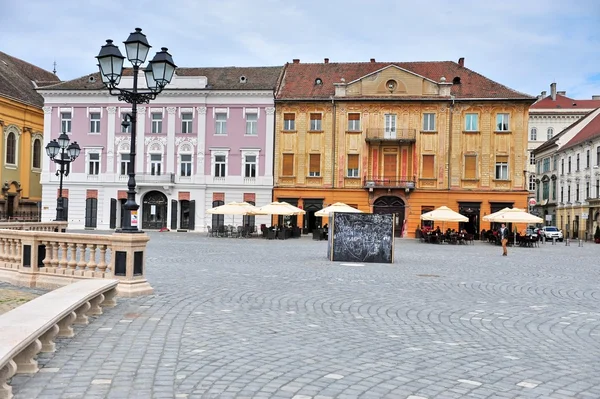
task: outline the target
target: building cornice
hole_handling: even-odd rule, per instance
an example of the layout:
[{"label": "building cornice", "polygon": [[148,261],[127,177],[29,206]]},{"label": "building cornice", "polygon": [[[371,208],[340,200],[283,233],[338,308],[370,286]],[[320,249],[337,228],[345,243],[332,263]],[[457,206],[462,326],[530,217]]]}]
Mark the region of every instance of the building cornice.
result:
[{"label": "building cornice", "polygon": [[[163,91],[158,98],[167,97],[184,97],[188,96],[221,97],[258,97],[273,98],[273,91],[259,90],[244,91],[238,90],[233,90],[229,91],[225,90],[213,91],[207,91],[199,89],[191,89],[187,90],[183,90]],[[40,93],[46,98],[51,97],[100,97],[113,98],[108,93],[108,91],[86,90],[61,90],[49,91],[51,90]]]}]

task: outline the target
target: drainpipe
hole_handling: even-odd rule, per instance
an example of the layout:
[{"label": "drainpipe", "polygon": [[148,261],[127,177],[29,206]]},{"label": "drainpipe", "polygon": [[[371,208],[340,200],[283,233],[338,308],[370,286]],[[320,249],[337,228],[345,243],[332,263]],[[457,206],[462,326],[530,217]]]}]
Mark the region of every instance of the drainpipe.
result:
[{"label": "drainpipe", "polygon": [[449,113],[448,144],[448,157],[447,162],[448,178],[448,182],[447,186],[449,192],[451,188],[451,166],[452,144],[452,140],[453,110],[455,99],[455,97],[451,94],[451,102],[449,110],[450,114]]},{"label": "drainpipe", "polygon": [[335,101],[333,96],[331,96],[332,106],[332,128],[333,132],[332,141],[332,188],[335,188],[336,176],[336,106]]}]

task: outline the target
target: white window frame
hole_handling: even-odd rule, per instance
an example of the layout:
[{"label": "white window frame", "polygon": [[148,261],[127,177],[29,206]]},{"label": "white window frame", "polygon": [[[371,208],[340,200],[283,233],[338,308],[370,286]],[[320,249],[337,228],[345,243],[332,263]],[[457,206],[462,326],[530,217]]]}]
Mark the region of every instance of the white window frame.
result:
[{"label": "white window frame", "polygon": [[129,125],[125,128],[123,125],[123,121],[124,123],[130,113],[131,112],[121,112],[121,125],[120,132],[123,133],[131,133],[132,126],[132,122],[130,121],[129,120]]},{"label": "white window frame", "polygon": [[[283,117],[284,119],[284,131],[295,131],[295,123],[296,119],[295,116],[297,116],[293,113],[284,113]],[[285,114],[294,114],[294,119],[285,119]]]},{"label": "white window frame", "polygon": [[532,150],[531,152],[530,150],[530,157],[529,164],[532,165],[536,165],[536,160],[535,155]]},{"label": "white window frame", "polygon": [[[5,130],[4,135],[4,146],[3,148],[4,164],[7,169],[17,169],[19,162],[19,147],[20,137],[21,133],[17,127],[12,125]],[[15,150],[14,159],[14,163],[7,163],[7,143],[10,133],[13,133],[15,138],[15,145],[14,152]]]},{"label": "white window frame", "polygon": [[[123,160],[123,156],[126,155],[124,156],[130,157],[130,153],[128,151],[126,152],[120,152],[119,155],[119,175],[122,176],[127,176],[129,168],[130,160]],[[125,166],[125,171],[122,170],[123,166]]]},{"label": "white window frame", "polygon": [[[229,158],[228,160],[229,154],[229,149],[211,149],[211,166],[210,164],[211,169],[210,174],[213,178],[222,179],[223,179],[228,176],[228,168]],[[225,156],[225,175],[223,176],[215,176],[216,158],[218,156]]]},{"label": "white window frame", "polygon": [[[466,113],[465,116],[465,131],[474,132],[478,131],[479,129],[479,114],[477,113]],[[476,126],[471,126],[474,124]]]},{"label": "white window frame", "polygon": [[[316,132],[321,131],[322,131],[322,120],[323,116],[321,113],[315,112],[313,113],[309,113],[309,118],[311,118],[309,121],[310,125],[310,131]],[[310,117],[313,115],[320,115],[322,119],[313,119]]]},{"label": "white window frame", "polygon": [[[42,165],[42,158],[45,151],[43,147],[43,137],[39,134],[35,134],[32,136],[31,147],[31,166],[32,170],[37,172],[41,171]],[[39,165],[38,167],[34,166],[35,156],[35,152],[34,150],[36,141],[39,141],[40,145],[40,154]]]},{"label": "white window frame", "polygon": [[[227,175],[227,164],[228,158],[226,154],[215,154],[214,157],[214,161],[213,176],[216,178],[225,178]],[[219,167],[219,173],[217,173],[217,165],[221,165],[224,167]],[[224,161],[218,160],[217,161],[217,156],[219,158],[223,157]]]},{"label": "white window frame", "polygon": [[[89,113],[90,127],[89,133],[94,134],[100,134],[101,124],[101,113],[99,112],[94,111]],[[97,118],[94,117],[97,116]]]},{"label": "white window frame", "polygon": [[[152,112],[151,115],[151,133],[154,134],[161,134],[162,132],[163,118],[163,114],[160,112]],[[160,116],[160,119],[155,119],[154,117],[156,116]]]},{"label": "white window frame", "polygon": [[[72,119],[73,115],[72,111],[62,111],[61,109],[60,113],[61,129],[61,133],[71,134],[72,128]],[[64,116],[68,114],[68,118]]]},{"label": "white window frame", "polygon": [[[495,180],[509,180],[509,172],[508,167],[510,159],[508,159],[507,162],[500,162],[496,161],[495,164]],[[505,177],[502,176],[504,173]]]},{"label": "white window frame", "polygon": [[347,177],[350,177],[355,178],[360,176],[360,154],[347,154],[350,155],[354,155],[358,156],[358,168],[354,169],[350,169],[348,166],[348,159],[346,159],[346,171]]},{"label": "white window frame", "polygon": [[529,176],[529,191],[536,191],[536,175],[532,174],[530,175]]},{"label": "white window frame", "polygon": [[496,116],[496,131],[501,132],[506,132],[510,131],[510,114],[508,113],[497,113]]},{"label": "white window frame", "polygon": [[[159,176],[163,175],[163,153],[155,152],[151,152],[153,153],[149,153],[148,174],[154,176]],[[160,161],[154,160],[151,158],[154,156],[160,156]],[[152,173],[157,171],[156,168],[153,172],[153,167],[154,165],[158,165],[158,172],[160,173]]]},{"label": "white window frame", "polygon": [[[246,122],[246,130],[245,135],[250,136],[257,136],[258,134],[258,113],[256,112],[249,112],[245,114]],[[253,120],[251,119],[254,118]]]},{"label": "white window frame", "polygon": [[[103,147],[89,147],[85,149],[85,165],[86,175],[89,177],[93,177],[97,178],[102,172],[102,153]],[[98,173],[91,173],[92,171],[90,165],[92,161],[91,154],[98,155],[97,165],[97,169]]]},{"label": "white window frame", "polygon": [[[179,153],[179,169],[178,167],[180,177],[191,177],[193,174],[193,164],[194,160],[193,158],[193,154],[189,152],[183,152]],[[183,168],[182,170],[183,165],[187,165],[189,166],[185,169],[188,174],[183,174]],[[183,158],[184,156],[188,156],[190,157],[189,161],[184,161]]]},{"label": "white window frame", "polygon": [[537,141],[537,128],[533,127],[530,131],[530,141]]},{"label": "white window frame", "polygon": [[348,127],[348,131],[356,132],[361,131],[361,114],[358,112],[349,112],[348,114],[348,118],[350,114],[358,114],[360,119],[356,120],[352,120],[348,119]]},{"label": "white window frame", "polygon": [[[258,164],[258,155],[253,153],[246,153],[244,154],[243,155],[243,177],[246,178],[256,178],[257,176]],[[248,175],[248,171],[246,167],[254,165],[254,176],[250,175]],[[248,157],[254,157],[254,161],[248,161]]]},{"label": "white window frame", "polygon": [[423,126],[422,124],[423,131],[433,132],[436,131],[436,114],[434,113],[423,113]]},{"label": "white window frame", "polygon": [[[309,155],[307,164],[308,166],[308,177],[321,177],[322,161],[321,153],[311,153],[307,154]],[[319,166],[319,170],[316,172],[312,172],[310,169],[310,161],[311,155],[319,155],[319,160],[320,162]]]},{"label": "white window frame", "polygon": [[[181,133],[188,134],[192,134],[193,132],[193,112],[182,112],[181,115]],[[184,119],[184,117],[190,117],[190,119]]]},{"label": "white window frame", "polygon": [[[227,135],[227,113],[225,112],[215,112],[215,135],[224,136],[222,135]],[[219,118],[224,118],[222,119]]]},{"label": "white window frame", "polygon": [[388,114],[384,114],[384,138],[391,139],[396,138],[397,136],[397,114],[396,114],[386,113]]},{"label": "white window frame", "polygon": [[547,130],[547,140],[549,140],[553,137],[554,133],[554,129],[551,127],[550,126]]}]

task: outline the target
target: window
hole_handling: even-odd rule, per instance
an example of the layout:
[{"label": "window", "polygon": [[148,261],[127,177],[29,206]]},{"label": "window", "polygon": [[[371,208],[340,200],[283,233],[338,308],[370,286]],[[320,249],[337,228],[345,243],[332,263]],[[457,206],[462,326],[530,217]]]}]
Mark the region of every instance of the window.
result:
[{"label": "window", "polygon": [[72,116],[71,112],[62,112],[61,115],[61,133],[71,133],[72,117]]},{"label": "window", "polygon": [[90,113],[90,133],[100,133],[100,113],[99,113],[93,112],[95,113]]},{"label": "window", "polygon": [[576,194],[575,192],[576,198],[576,202],[579,202],[580,200],[580,196],[579,183],[577,183],[576,186]]},{"label": "window", "polygon": [[532,128],[530,132],[530,141],[537,141],[537,130],[536,128]]},{"label": "window", "polygon": [[474,113],[467,113],[465,116],[465,130],[468,131],[477,131],[479,130],[478,125],[478,114]]},{"label": "window", "polygon": [[192,172],[192,155],[190,154],[180,154],[180,176],[184,177],[188,177],[191,176]]},{"label": "window", "polygon": [[150,154],[150,171],[151,175],[161,175],[162,163],[162,154]]},{"label": "window", "polygon": [[295,131],[295,114],[291,113],[284,113],[284,130],[289,131]]},{"label": "window", "polygon": [[503,156],[498,155],[496,158],[495,179],[500,180],[508,180],[508,156]]},{"label": "window", "polygon": [[496,130],[499,131],[509,131],[509,114],[507,113],[499,113],[498,115],[497,113]]},{"label": "window", "polygon": [[464,174],[464,178],[467,179],[476,179],[477,177],[477,156],[475,155],[465,155]]},{"label": "window", "polygon": [[224,155],[215,155],[215,166],[214,177],[225,177],[226,175],[226,156]]},{"label": "window", "polygon": [[182,123],[181,129],[181,133],[188,133],[186,134],[192,133],[193,115],[192,113],[182,113],[181,116],[181,125]]},{"label": "window", "polygon": [[586,192],[585,199],[590,198],[590,182],[586,182]]},{"label": "window", "polygon": [[360,123],[360,113],[349,113],[348,116],[348,131],[359,131],[361,130]]},{"label": "window", "polygon": [[536,178],[535,175],[530,175],[529,178],[529,191],[535,191],[536,189],[536,181],[535,183]]},{"label": "window", "polygon": [[536,164],[535,155],[533,152],[530,152],[530,159],[529,163],[530,165],[534,165]]},{"label": "window", "polygon": [[564,203],[564,187],[561,186],[560,195],[560,202],[563,203]]},{"label": "window", "polygon": [[322,131],[322,122],[321,124],[322,115],[319,113],[311,113],[310,116],[310,131]]},{"label": "window", "polygon": [[[121,132],[124,133],[131,133],[131,128],[132,124],[130,120],[129,115],[126,113],[122,113],[121,116]],[[123,123],[126,122],[126,124]]]},{"label": "window", "polygon": [[549,181],[543,181],[542,184],[542,191],[543,191],[542,195],[542,199],[546,200],[549,199]]},{"label": "window", "polygon": [[558,163],[558,156],[555,155],[553,158],[553,169],[551,170],[555,171],[559,168],[557,167]]},{"label": "window", "polygon": [[435,114],[433,113],[424,113],[423,116],[423,131],[434,131],[436,130],[435,121]]},{"label": "window", "polygon": [[257,135],[257,121],[258,117],[257,113],[247,113],[246,116],[246,135]]},{"label": "window", "polygon": [[422,178],[434,178],[435,176],[434,172],[435,156],[433,155],[423,155],[422,158]]},{"label": "window", "polygon": [[547,140],[550,140],[553,136],[553,127],[552,129],[551,127],[547,129]]},{"label": "window", "polygon": [[556,180],[553,180],[552,183],[552,198],[555,202],[556,198]]},{"label": "window", "polygon": [[600,146],[598,146],[597,149],[597,159],[596,166],[600,166]]},{"label": "window", "polygon": [[570,203],[571,201],[571,188],[569,184],[567,187],[567,202]]},{"label": "window", "polygon": [[36,139],[34,140],[33,149],[33,154],[32,167],[36,169],[42,168],[41,167],[41,141],[40,139]]},{"label": "window", "polygon": [[98,153],[90,153],[89,156],[88,171],[88,175],[99,175],[100,163],[100,154]]},{"label": "window", "polygon": [[309,176],[312,177],[320,177],[320,154],[310,154],[309,157]]},{"label": "window", "polygon": [[385,114],[384,119],[385,128],[384,133],[384,138],[396,138],[396,114]]},{"label": "window", "polygon": [[564,174],[564,168],[565,164],[564,159],[561,159],[561,174]]},{"label": "window", "polygon": [[[433,229],[434,225],[434,221],[421,220],[421,228],[428,227],[432,229]],[[421,206],[421,214],[423,214],[434,210],[434,207],[432,206]]]},{"label": "window", "polygon": [[152,119],[151,132],[154,133],[162,133],[162,113],[152,113],[151,115]]},{"label": "window", "polygon": [[215,134],[218,135],[223,135],[227,134],[226,128],[226,124],[227,114],[225,113],[216,113],[215,116]]},{"label": "window", "polygon": [[[216,231],[221,230],[224,225],[224,215],[217,214],[213,214],[212,217],[212,228]],[[214,200],[212,203],[212,208],[224,205],[224,201],[220,200]]]},{"label": "window", "polygon": [[546,172],[550,171],[550,158],[544,158],[543,160],[543,164],[542,173],[546,173]]},{"label": "window", "polygon": [[541,174],[542,172],[542,163],[539,159],[536,163],[537,164],[536,167],[537,174]]},{"label": "window", "polygon": [[244,160],[244,177],[249,178],[256,178],[257,159],[256,155],[245,155]]},{"label": "window", "polygon": [[7,137],[6,142],[6,154],[5,159],[7,164],[16,165],[16,138],[15,134],[16,133],[10,132]]},{"label": "window", "polygon": [[590,150],[588,150],[590,149],[586,150],[586,169],[589,169],[590,165]]},{"label": "window", "polygon": [[348,161],[347,170],[347,177],[359,177],[359,155],[357,154],[348,154],[348,156],[347,163]]},{"label": "window", "polygon": [[568,172],[570,175],[571,171],[571,156],[569,156],[568,159]]},{"label": "window", "polygon": [[285,176],[293,176],[294,174],[294,155],[292,154],[283,154],[283,160],[282,175]]},{"label": "window", "polygon": [[579,171],[580,169],[580,156],[579,152],[576,156],[576,171]]},{"label": "window", "polygon": [[120,175],[124,176],[128,174],[129,170],[130,156],[130,154],[126,153],[121,153],[120,156],[121,157],[120,164]]},{"label": "window", "polygon": [[596,180],[596,197],[599,198],[600,198],[600,180]]}]

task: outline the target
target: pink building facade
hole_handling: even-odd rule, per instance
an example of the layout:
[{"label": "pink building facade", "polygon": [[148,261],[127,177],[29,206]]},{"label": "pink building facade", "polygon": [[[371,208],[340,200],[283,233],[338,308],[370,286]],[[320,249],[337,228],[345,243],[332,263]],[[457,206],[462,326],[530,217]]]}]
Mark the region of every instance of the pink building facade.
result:
[{"label": "pink building facade", "polygon": [[[204,231],[214,224],[259,224],[268,222],[268,216],[247,219],[208,215],[205,211],[214,206],[233,201],[247,201],[260,206],[271,202],[273,185],[274,91],[281,67],[230,68],[179,68],[171,84],[152,102],[137,106],[136,162],[135,167],[137,187],[136,201],[140,204],[139,225],[144,230],[162,229]],[[112,229],[120,227],[127,187],[127,173],[131,140],[130,128],[122,124],[131,110],[131,105],[120,101],[103,89],[98,73],[84,77],[45,88],[39,92],[44,98],[44,146],[64,131],[81,146],[81,154],[71,165],[69,175],[63,179],[63,195],[66,199],[69,228]],[[56,174],[56,165],[45,156],[42,172],[42,221],[55,219],[59,180]],[[123,76],[120,87],[132,87],[132,76]]]}]

